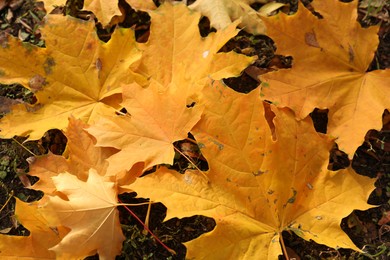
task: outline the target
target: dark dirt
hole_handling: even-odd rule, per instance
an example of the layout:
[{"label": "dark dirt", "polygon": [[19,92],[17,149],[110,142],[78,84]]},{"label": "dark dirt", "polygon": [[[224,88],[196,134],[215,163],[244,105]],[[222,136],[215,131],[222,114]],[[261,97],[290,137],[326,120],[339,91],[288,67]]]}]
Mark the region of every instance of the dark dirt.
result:
[{"label": "dark dirt", "polygon": [[[341,226],[359,248],[364,247],[371,255],[363,255],[351,250],[337,250],[303,240],[292,233],[282,232],[290,256],[302,259],[388,259],[390,255],[390,222],[379,224],[385,213],[390,211],[390,117],[385,113],[382,131],[370,131],[361,147],[357,151],[352,162],[336,147],[331,151],[329,168],[335,170],[347,167],[350,163],[359,174],[377,178],[376,189],[370,196],[369,203],[379,206],[365,211],[355,211],[343,220]],[[184,259],[187,250],[182,243],[193,239],[215,227],[214,219],[198,216],[180,219],[176,218],[163,222],[166,214],[166,207],[160,203],[151,205],[150,229],[168,246],[176,251],[177,255],[173,256],[145,232],[139,222],[132,217],[123,207],[119,208],[123,233],[126,235],[122,255],[116,259]],[[30,201],[40,199],[43,193],[24,188],[27,182],[34,183],[37,179],[28,176],[28,164],[26,160],[32,155],[20,145],[24,139],[16,136],[15,140],[0,140],[0,232],[12,235],[29,235],[28,231],[14,220],[14,195],[24,201]],[[234,51],[248,55],[258,55],[258,60],[244,71],[241,77],[224,79],[225,84],[242,93],[247,93],[254,89],[259,83],[257,76],[275,68],[288,68],[294,65],[293,59],[275,54],[277,50],[272,40],[266,36],[253,36],[242,31],[226,44],[220,51]],[[0,41],[3,33],[11,34],[20,39],[44,47],[39,30],[40,21],[45,14],[42,5],[31,0],[14,1],[0,9]],[[379,33],[380,45],[369,70],[389,68],[390,63],[389,16],[389,5],[377,13],[359,8],[359,21],[365,26],[381,23],[381,28]],[[147,13],[134,11],[124,0],[120,0],[120,4],[125,11],[126,17],[119,27],[134,28],[138,42],[146,42],[149,35],[150,18]],[[66,145],[66,139],[59,130],[50,130],[41,140],[22,144],[35,154],[40,155],[50,151],[56,154],[62,154]],[[35,103],[33,93],[16,84],[7,86],[2,85],[0,89],[0,116],[8,112],[6,102],[22,102]],[[192,159],[197,166],[204,170],[208,169],[207,162],[201,155],[197,147],[187,140],[175,143],[175,147]],[[92,13],[80,10],[84,2],[80,0],[69,0],[65,7],[58,7],[55,12],[69,14],[82,19],[89,19]],[[326,133],[327,119],[327,111],[316,109],[311,115],[318,132]],[[177,154],[172,168],[180,172],[191,166],[185,158]],[[97,30],[100,38],[104,41],[108,41],[115,27],[105,29],[97,23]],[[207,18],[203,18],[199,24],[200,34],[204,36],[213,31]],[[120,194],[119,199],[127,203],[144,202],[144,199],[135,198],[136,194]],[[128,207],[143,220],[146,216],[147,206]],[[297,0],[280,0],[290,4],[290,13],[297,10]],[[259,3],[251,6],[256,9],[261,8]],[[310,1],[306,0],[303,3],[310,8]],[[86,259],[97,259],[96,255]]]}]

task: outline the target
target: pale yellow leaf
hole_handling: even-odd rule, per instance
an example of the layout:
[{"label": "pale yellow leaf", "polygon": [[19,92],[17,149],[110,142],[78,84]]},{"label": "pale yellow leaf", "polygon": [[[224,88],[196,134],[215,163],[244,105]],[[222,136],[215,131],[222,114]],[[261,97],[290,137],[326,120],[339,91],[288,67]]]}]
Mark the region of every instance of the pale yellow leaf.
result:
[{"label": "pale yellow leaf", "polygon": [[57,196],[49,196],[49,201],[45,208],[41,211],[57,215],[57,219],[51,224],[62,225],[70,229],[70,231],[58,244],[51,248],[59,259],[80,259],[98,253],[101,259],[114,259],[116,255],[120,254],[124,238],[119,221],[119,214],[116,208],[117,204],[117,192],[115,183],[107,181],[93,169],[90,169],[88,179],[85,183],[73,175],[65,172],[58,175],[52,178],[57,190],[66,195],[69,200],[65,200]]}]

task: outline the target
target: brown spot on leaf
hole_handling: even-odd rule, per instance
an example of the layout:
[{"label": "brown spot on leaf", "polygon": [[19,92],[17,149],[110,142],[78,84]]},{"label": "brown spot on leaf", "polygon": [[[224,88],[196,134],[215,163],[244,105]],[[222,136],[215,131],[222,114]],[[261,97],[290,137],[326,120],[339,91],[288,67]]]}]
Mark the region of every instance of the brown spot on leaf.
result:
[{"label": "brown spot on leaf", "polygon": [[353,50],[350,44],[349,47],[349,51],[348,49],[349,57],[349,61],[351,64],[354,60],[355,55]]},{"label": "brown spot on leaf", "polygon": [[92,49],[94,44],[92,43],[94,42],[88,42],[86,46],[86,47],[87,50],[91,50]]},{"label": "brown spot on leaf", "polygon": [[18,99],[13,99],[1,96],[0,97],[0,113],[7,113],[11,111],[11,107],[14,105],[18,104],[23,103],[23,101]]},{"label": "brown spot on leaf", "polygon": [[320,48],[320,46],[316,38],[315,32],[313,31],[311,32],[309,32],[305,33],[305,43],[310,46],[318,48]]},{"label": "brown spot on leaf", "polygon": [[48,75],[52,73],[52,67],[56,65],[55,60],[51,57],[47,57],[47,58],[44,64],[44,68],[46,75]]},{"label": "brown spot on leaf", "polygon": [[102,63],[100,59],[98,57],[95,64],[97,71],[98,69],[98,78],[100,78],[100,73],[102,69]]},{"label": "brown spot on leaf", "polygon": [[38,110],[43,107],[43,104],[29,105],[31,104],[25,104],[26,110],[29,112],[34,112]]},{"label": "brown spot on leaf", "polygon": [[34,93],[42,89],[43,87],[43,86],[47,85],[45,78],[40,75],[36,75],[32,77],[29,82],[29,86],[32,92]]}]

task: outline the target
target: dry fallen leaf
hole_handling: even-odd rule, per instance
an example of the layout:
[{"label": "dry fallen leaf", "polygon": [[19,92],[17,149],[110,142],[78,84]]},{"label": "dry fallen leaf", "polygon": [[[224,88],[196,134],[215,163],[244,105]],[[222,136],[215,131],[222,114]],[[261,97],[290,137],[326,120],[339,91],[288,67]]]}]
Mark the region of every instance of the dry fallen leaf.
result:
[{"label": "dry fallen leaf", "polygon": [[172,164],[174,156],[173,143],[178,140],[185,139],[192,128],[200,118],[202,111],[202,107],[198,105],[200,92],[210,79],[217,79],[225,77],[237,76],[253,59],[236,53],[217,53],[220,48],[232,37],[237,33],[234,24],[225,30],[211,35],[204,39],[199,36],[198,26],[199,14],[193,13],[183,4],[175,5],[166,3],[151,13],[152,21],[151,33],[148,43],[139,45],[144,51],[140,64],[135,70],[149,79],[147,88],[142,87],[135,83],[123,86],[123,105],[130,115],[124,116],[102,117],[98,123],[90,127],[87,131],[97,138],[97,146],[113,147],[122,150],[107,160],[110,162],[109,171],[111,175],[122,169],[130,170],[135,163],[144,163],[145,169],[157,164]]},{"label": "dry fallen leaf", "polygon": [[62,129],[67,126],[67,118],[71,115],[90,123],[101,115],[114,113],[121,101],[121,89],[118,82],[129,83],[133,81],[133,75],[128,67],[140,57],[140,52],[135,48],[133,31],[129,29],[117,29],[108,43],[101,42],[96,35],[93,22],[85,22],[74,18],[55,15],[50,15],[42,31],[46,44],[46,48],[39,48],[35,46],[20,42],[13,38],[9,38],[5,48],[0,48],[0,83],[10,84],[17,82],[28,88],[31,79],[44,79],[36,90],[37,104],[33,106],[23,105],[14,106],[12,112],[0,120],[1,138],[10,138],[16,135],[29,135],[29,139],[38,139],[48,130],[53,128]]},{"label": "dry fallen leaf", "polygon": [[333,172],[327,170],[329,152],[332,142],[327,138],[315,132],[310,117],[298,122],[290,110],[273,108],[276,141],[272,140],[272,135],[265,118],[259,88],[246,95],[236,93],[226,87],[214,85],[204,93],[205,107],[204,115],[192,132],[198,142],[205,157],[208,161],[210,169],[207,173],[208,180],[196,171],[187,171],[184,175],[162,168],[154,173],[138,179],[131,187],[142,197],[150,197],[154,201],[160,201],[168,207],[167,218],[202,215],[215,218],[216,229],[186,244],[188,251],[187,258],[200,259],[276,259],[282,253],[279,242],[282,231],[288,230],[307,240],[311,239],[334,248],[340,247],[358,249],[340,227],[341,220],[355,209],[365,209],[372,207],[365,202],[374,187],[374,180],[359,175],[349,169]]},{"label": "dry fallen leaf", "polygon": [[211,33],[205,38],[201,37],[199,33],[198,24],[200,18],[200,14],[190,11],[185,5],[181,4],[173,5],[167,2],[156,10],[150,13],[151,21],[150,38],[146,44],[140,44],[139,48],[143,50],[142,58],[138,67],[134,68],[135,71],[158,82],[165,88],[172,83],[195,92],[199,92],[210,78],[215,80],[225,78],[238,76],[254,59],[233,52],[225,53],[217,53],[224,44],[238,33],[236,29],[237,23],[232,24],[223,30],[216,33]]},{"label": "dry fallen leaf", "polygon": [[50,153],[37,158],[30,166],[29,176],[30,175],[39,177],[39,181],[35,183],[32,187],[34,189],[43,191],[46,195],[53,195],[57,191],[52,181],[52,177],[56,176],[61,173],[66,172],[73,174],[83,181],[87,180],[89,171],[92,168],[96,170],[99,175],[105,176],[108,164],[106,159],[117,151],[117,150],[110,148],[103,148],[94,146],[95,139],[83,129],[89,126],[80,120],[76,120],[72,116],[69,120],[69,124],[65,132],[67,139],[67,148],[68,158]]},{"label": "dry fallen leaf", "polygon": [[112,175],[124,169],[129,170],[132,166],[138,162],[143,162],[145,169],[158,164],[172,164],[174,156],[173,142],[187,138],[188,133],[200,118],[203,109],[197,105],[193,107],[187,107],[188,102],[186,92],[181,86],[172,85],[164,92],[159,91],[160,85],[156,82],[152,82],[148,88],[144,88],[135,83],[123,87],[123,105],[131,116],[102,117],[96,124],[86,130],[97,138],[97,146],[113,147],[122,150],[108,158],[109,164],[108,172]]},{"label": "dry fallen leaf", "polygon": [[357,2],[349,3],[342,3],[336,0],[325,0],[323,1],[313,1],[312,5],[324,18],[319,19],[301,5],[297,13],[290,16],[282,14],[264,20],[267,27],[268,35],[275,41],[278,54],[293,55],[293,64],[291,69],[272,72],[261,76],[264,99],[269,100],[280,107],[289,107],[294,110],[298,118],[304,118],[316,108],[329,109],[329,118],[328,133],[336,138],[340,148],[346,151],[351,157],[363,141],[366,133],[369,129],[380,129],[382,125],[381,117],[384,109],[390,108],[390,98],[388,94],[390,90],[390,69],[367,72],[366,71],[372,60],[378,44],[378,25],[363,29],[357,21]]},{"label": "dry fallen leaf", "polygon": [[59,259],[82,259],[90,255],[98,253],[101,259],[114,259],[116,255],[120,254],[124,237],[120,226],[118,209],[116,209],[117,203],[117,192],[115,183],[107,181],[93,169],[90,169],[86,183],[80,180],[75,176],[66,172],[58,175],[52,178],[57,190],[67,196],[67,200],[57,196],[49,196],[49,202],[41,211],[44,213],[54,214],[57,218],[50,218],[50,224],[66,226],[70,231],[59,243],[51,248]]}]

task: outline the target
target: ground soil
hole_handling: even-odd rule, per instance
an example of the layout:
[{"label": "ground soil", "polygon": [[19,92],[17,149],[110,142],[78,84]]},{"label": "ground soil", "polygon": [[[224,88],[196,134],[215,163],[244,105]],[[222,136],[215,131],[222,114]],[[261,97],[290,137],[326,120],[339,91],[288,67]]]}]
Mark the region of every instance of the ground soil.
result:
[{"label": "ground soil", "polygon": [[[365,211],[355,211],[341,222],[341,227],[360,248],[364,247],[372,256],[365,255],[349,250],[337,250],[309,241],[304,241],[292,233],[284,232],[283,237],[290,256],[299,259],[390,259],[390,222],[383,223],[383,217],[390,209],[390,116],[386,110],[383,115],[383,127],[381,131],[372,130],[367,133],[365,141],[355,154],[351,163],[345,154],[334,147],[330,154],[330,168],[335,170],[347,167],[350,163],[359,174],[377,178],[376,189],[370,196],[369,203],[379,206]],[[55,129],[48,131],[41,140],[21,144],[25,139],[21,137],[5,140],[0,138],[0,232],[12,235],[28,235],[29,231],[15,221],[14,214],[15,200],[12,195],[26,201],[41,199],[42,193],[24,188],[27,181],[33,183],[38,180],[28,175],[28,158],[31,157],[30,151],[37,155],[45,154],[49,151],[61,155],[66,145],[66,138],[61,131]],[[145,232],[140,223],[136,220],[123,208],[119,208],[122,227],[126,240],[123,245],[123,253],[118,259],[185,259],[186,249],[182,243],[193,239],[204,233],[212,230],[215,226],[215,220],[202,216],[196,216],[181,219],[175,218],[164,222],[166,207],[160,203],[151,205],[150,229],[168,246],[176,251],[177,255],[172,255]],[[273,68],[290,68],[293,64],[293,58],[277,55],[276,46],[268,36],[254,36],[242,31],[224,46],[221,51],[234,51],[248,55],[258,55],[258,60],[244,71],[241,77],[237,78],[224,79],[225,84],[239,92],[248,93],[259,85],[258,75],[266,72]],[[40,37],[39,26],[45,13],[43,5],[32,0],[21,0],[4,2],[9,3],[0,8],[0,43],[5,34],[11,34],[20,39],[44,47],[44,42]],[[369,13],[367,8],[359,8],[359,21],[365,26],[381,23],[381,28],[379,34],[380,44],[369,70],[390,68],[389,6],[385,6],[380,13]],[[138,42],[145,42],[149,35],[150,18],[147,13],[135,12],[124,0],[119,1],[127,16],[120,26],[134,28]],[[13,104],[21,100],[31,103],[35,102],[33,94],[21,86],[14,84],[0,87],[0,104]],[[57,8],[54,12],[65,13],[84,19],[88,19],[90,12],[80,10],[83,4],[81,0],[70,0],[66,6]],[[311,115],[318,132],[326,133],[327,119],[327,111],[317,109]],[[202,170],[208,169],[207,162],[192,144],[184,140],[174,144],[179,149],[190,146],[195,155],[192,156]],[[189,165],[186,159],[177,154],[173,168],[183,173]],[[199,24],[200,34],[204,36],[213,31],[207,18],[203,18]],[[114,28],[103,28],[97,23],[97,28],[100,38],[104,41],[108,41]],[[143,202],[145,199],[136,198],[136,193],[119,195],[121,201],[129,203]],[[147,206],[130,207],[134,213],[142,219],[146,216]],[[291,7],[289,12],[296,12],[297,0],[285,0]],[[10,111],[8,106],[1,105],[0,116]],[[304,0],[305,5],[310,9],[310,1]],[[254,4],[253,8],[259,8],[260,4]],[[96,255],[87,259],[97,259]],[[189,5],[194,1],[188,1]],[[150,174],[152,170],[144,174]]]}]

